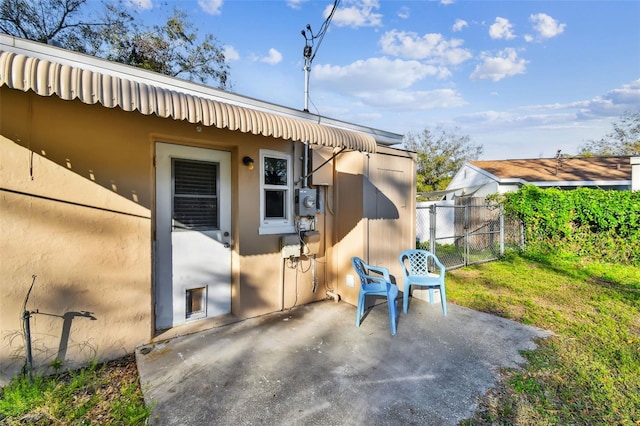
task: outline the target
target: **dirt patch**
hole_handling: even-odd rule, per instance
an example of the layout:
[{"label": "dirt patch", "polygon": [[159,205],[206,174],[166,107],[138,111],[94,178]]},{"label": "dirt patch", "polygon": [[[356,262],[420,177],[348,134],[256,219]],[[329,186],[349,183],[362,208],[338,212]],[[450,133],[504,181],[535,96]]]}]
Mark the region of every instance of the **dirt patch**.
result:
[{"label": "dirt patch", "polygon": [[480,271],[476,270],[464,269],[457,269],[448,273],[454,274],[457,277],[467,279],[474,279],[479,277],[480,275]]},{"label": "dirt patch", "polygon": [[91,420],[91,424],[106,424],[112,421],[110,410],[114,406],[115,402],[122,399],[122,388],[128,386],[136,386],[136,395],[143,396],[140,387],[138,371],[134,353],[127,356],[107,362],[99,369],[100,385],[95,391],[101,401],[88,412],[86,418]]}]

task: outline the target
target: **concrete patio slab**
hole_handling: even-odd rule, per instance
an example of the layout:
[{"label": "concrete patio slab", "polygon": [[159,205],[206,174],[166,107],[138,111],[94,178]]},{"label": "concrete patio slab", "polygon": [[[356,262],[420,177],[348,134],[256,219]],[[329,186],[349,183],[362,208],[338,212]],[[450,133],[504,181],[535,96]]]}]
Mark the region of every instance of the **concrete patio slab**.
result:
[{"label": "concrete patio slab", "polygon": [[358,329],[355,325],[356,307],[343,303],[321,302],[220,327],[138,348],[136,355],[145,401],[153,406],[150,425],[393,425],[398,424],[441,425],[454,424],[471,416],[477,407],[477,399],[497,383],[500,367],[520,367],[525,361],[518,351],[536,348],[535,339],[550,336],[550,332],[450,304],[447,317],[443,317],[440,305],[412,299],[408,315],[400,314],[397,335],[391,336],[387,307],[383,304],[372,309]]}]

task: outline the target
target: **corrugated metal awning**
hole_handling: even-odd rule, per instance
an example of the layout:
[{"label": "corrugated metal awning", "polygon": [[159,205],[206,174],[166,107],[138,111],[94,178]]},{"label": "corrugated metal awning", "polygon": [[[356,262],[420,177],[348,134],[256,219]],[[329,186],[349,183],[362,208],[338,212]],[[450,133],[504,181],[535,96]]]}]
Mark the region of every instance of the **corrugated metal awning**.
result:
[{"label": "corrugated metal awning", "polygon": [[183,93],[156,85],[132,80],[72,65],[68,65],[13,52],[0,50],[0,85],[26,92],[30,90],[41,96],[55,95],[64,100],[77,99],[86,104],[100,104],[109,108],[118,107],[125,111],[138,111],[142,114],[187,121],[191,123],[282,139],[331,147],[335,147],[367,152],[376,152],[376,141],[373,136],[355,131],[338,128],[268,112],[218,101],[207,97]]}]

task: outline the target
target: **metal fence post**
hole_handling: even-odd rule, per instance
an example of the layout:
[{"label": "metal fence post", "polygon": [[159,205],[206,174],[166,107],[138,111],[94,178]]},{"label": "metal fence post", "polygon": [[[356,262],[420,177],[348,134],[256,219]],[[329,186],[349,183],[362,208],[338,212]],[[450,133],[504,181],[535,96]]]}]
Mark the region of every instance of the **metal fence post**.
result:
[{"label": "metal fence post", "polygon": [[464,216],[463,214],[464,220],[464,258],[465,256],[464,262],[465,266],[470,264],[469,240],[469,206],[465,204],[464,209]]},{"label": "metal fence post", "polygon": [[500,226],[500,256],[504,256],[505,246],[505,230],[504,215],[503,206],[501,203],[500,208],[499,214]]},{"label": "metal fence post", "polygon": [[429,231],[430,251],[435,254],[435,250],[436,246],[435,247],[436,235],[436,204],[429,205],[430,211],[430,216],[429,225],[430,223]]}]

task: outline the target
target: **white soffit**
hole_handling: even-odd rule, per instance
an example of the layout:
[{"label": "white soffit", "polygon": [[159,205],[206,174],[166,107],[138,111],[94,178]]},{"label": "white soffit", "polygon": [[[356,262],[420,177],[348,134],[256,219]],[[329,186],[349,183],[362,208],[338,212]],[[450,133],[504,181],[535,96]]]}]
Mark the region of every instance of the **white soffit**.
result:
[{"label": "white soffit", "polygon": [[376,139],[368,134],[325,125],[211,99],[203,95],[188,94],[154,85],[152,81],[148,84],[92,70],[9,51],[0,50],[0,85],[26,92],[30,90],[41,96],[55,95],[64,100],[77,99],[86,104],[100,104],[109,108],[118,107],[125,111],[138,111],[145,115],[155,115],[166,118],[241,132],[330,147],[335,147],[367,152],[376,152]]}]

